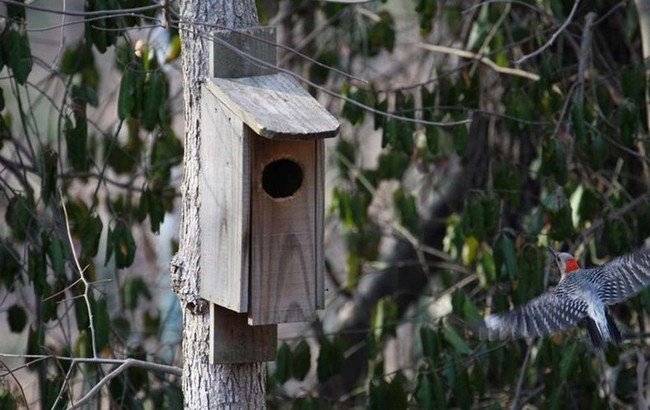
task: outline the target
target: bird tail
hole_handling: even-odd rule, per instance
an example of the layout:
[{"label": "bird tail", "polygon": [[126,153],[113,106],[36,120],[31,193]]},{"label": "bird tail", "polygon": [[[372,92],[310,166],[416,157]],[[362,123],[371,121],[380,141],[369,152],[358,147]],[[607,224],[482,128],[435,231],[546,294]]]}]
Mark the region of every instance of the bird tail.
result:
[{"label": "bird tail", "polygon": [[605,347],[605,342],[597,325],[595,321],[588,317],[586,321],[588,333],[592,344],[595,348],[602,349]]},{"label": "bird tail", "polygon": [[615,322],[607,309],[605,311],[605,315],[608,329],[611,337],[615,344],[620,344],[622,339],[618,328]]},{"label": "bird tail", "polygon": [[589,336],[593,346],[600,349],[604,349],[607,342],[610,340],[619,345],[622,339],[620,332],[616,324],[608,310],[605,310],[605,316],[608,336],[604,338],[601,331],[598,327],[595,321],[590,318],[587,318],[587,328]]}]

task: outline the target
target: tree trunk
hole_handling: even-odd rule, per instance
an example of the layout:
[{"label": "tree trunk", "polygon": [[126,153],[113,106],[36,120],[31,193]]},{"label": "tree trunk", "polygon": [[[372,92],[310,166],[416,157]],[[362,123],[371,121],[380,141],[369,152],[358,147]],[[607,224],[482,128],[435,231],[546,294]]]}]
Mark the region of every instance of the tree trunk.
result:
[{"label": "tree trunk", "polygon": [[199,149],[201,128],[200,105],[201,101],[200,88],[208,74],[208,44],[211,32],[216,28],[250,27],[258,24],[255,2],[251,0],[182,0],[180,4],[180,33],[182,44],[182,64],[185,113],[184,174],[181,190],[182,198],[182,207],[179,250],[171,264],[171,286],[178,295],[182,306],[184,323],[182,343],[183,361],[182,386],[186,408],[198,409],[229,408],[265,408],[265,363],[214,365],[209,364],[209,311],[206,301],[199,297],[199,256],[200,252],[199,231],[199,208],[201,204],[198,189],[198,181],[200,168]]}]

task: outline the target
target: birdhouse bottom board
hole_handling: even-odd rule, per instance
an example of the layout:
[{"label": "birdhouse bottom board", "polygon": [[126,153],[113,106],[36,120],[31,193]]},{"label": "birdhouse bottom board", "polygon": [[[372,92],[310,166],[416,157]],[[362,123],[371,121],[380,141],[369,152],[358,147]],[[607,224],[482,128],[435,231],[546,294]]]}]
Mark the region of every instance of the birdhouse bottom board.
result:
[{"label": "birdhouse bottom board", "polygon": [[323,140],[273,140],[261,137],[248,129],[250,133],[251,150],[250,235],[251,244],[249,290],[249,325],[259,325],[277,323],[311,321],[316,309],[322,305],[323,281],[322,231],[323,217]]}]

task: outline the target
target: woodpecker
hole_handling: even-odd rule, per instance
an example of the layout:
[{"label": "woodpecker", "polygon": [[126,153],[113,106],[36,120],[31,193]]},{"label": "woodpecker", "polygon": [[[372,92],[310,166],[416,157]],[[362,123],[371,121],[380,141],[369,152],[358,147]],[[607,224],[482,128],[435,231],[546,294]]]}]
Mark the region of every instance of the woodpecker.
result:
[{"label": "woodpecker", "polygon": [[621,302],[635,295],[650,284],[650,248],[644,247],[631,253],[614,259],[604,265],[588,269],[581,268],[575,258],[570,253],[558,253],[549,248],[561,273],[558,285],[552,290],[541,295],[512,311],[492,314],[486,316],[480,330],[482,336],[487,335],[488,339],[532,338],[560,331],[577,325],[582,319],[586,319],[588,333],[593,346],[602,349],[609,342],[620,343],[621,335],[609,311],[608,306]]}]

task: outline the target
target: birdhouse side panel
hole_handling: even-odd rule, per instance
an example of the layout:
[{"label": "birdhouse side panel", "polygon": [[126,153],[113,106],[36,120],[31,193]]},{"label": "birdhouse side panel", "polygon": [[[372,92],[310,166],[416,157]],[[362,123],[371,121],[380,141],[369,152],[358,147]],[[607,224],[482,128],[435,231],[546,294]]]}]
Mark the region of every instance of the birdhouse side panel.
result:
[{"label": "birdhouse side panel", "polygon": [[250,182],[249,136],[245,131],[246,126],[210,92],[204,88],[202,95],[202,123],[200,152],[201,168],[199,189],[201,204],[200,210],[201,244],[201,282],[200,293],[202,298],[237,312],[246,312],[248,307],[249,238]]},{"label": "birdhouse side panel", "polygon": [[251,139],[251,176],[251,292],[249,296],[249,323],[256,325],[308,321],[312,319],[316,309],[317,276],[317,240],[316,171],[317,162],[316,153],[318,141],[274,141],[252,134]]},{"label": "birdhouse side panel", "polygon": [[325,169],[324,165],[325,149],[325,144],[324,140],[317,140],[315,143],[316,154],[315,181],[315,204],[316,208],[315,221],[316,226],[315,235],[315,250],[316,295],[316,309],[322,309],[325,307],[325,291],[324,270],[325,268],[324,243],[325,187]]}]

